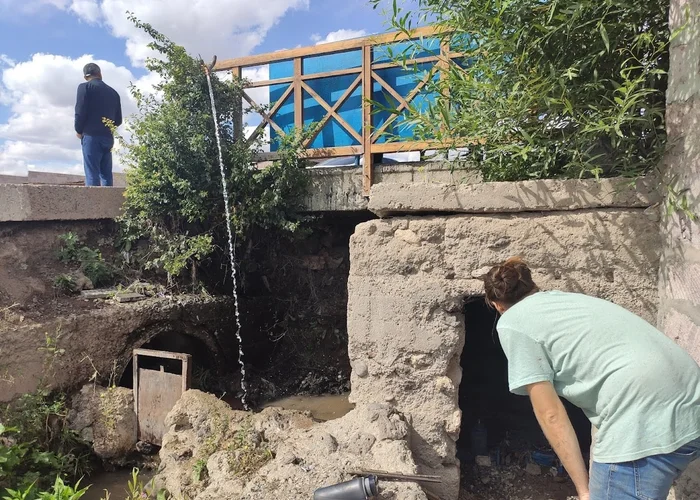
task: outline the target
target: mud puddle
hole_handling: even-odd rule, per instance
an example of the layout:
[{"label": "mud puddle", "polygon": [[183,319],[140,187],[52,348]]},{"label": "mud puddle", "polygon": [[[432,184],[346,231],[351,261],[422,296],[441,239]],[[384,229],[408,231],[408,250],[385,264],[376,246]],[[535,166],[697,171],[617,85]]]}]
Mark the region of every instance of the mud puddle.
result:
[{"label": "mud puddle", "polygon": [[263,408],[270,407],[275,407],[289,410],[306,411],[310,411],[314,418],[321,421],[327,421],[336,419],[342,417],[354,409],[354,405],[349,402],[349,393],[337,395],[305,396],[293,396],[263,404]]}]

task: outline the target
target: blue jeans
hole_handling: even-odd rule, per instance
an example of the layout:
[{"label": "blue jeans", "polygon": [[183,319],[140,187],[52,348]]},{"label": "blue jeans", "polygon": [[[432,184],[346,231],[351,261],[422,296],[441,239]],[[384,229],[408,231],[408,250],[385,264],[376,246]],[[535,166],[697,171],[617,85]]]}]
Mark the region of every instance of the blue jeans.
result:
[{"label": "blue jeans", "polygon": [[84,161],[85,177],[86,177],[85,186],[113,186],[112,163],[112,150],[114,143],[114,138],[111,136],[94,136],[84,135],[81,142]]},{"label": "blue jeans", "polygon": [[647,457],[636,461],[613,464],[604,464],[593,462],[590,478],[590,500],[666,500],[673,483],[692,462],[700,457],[700,438],[691,442],[672,453]]}]

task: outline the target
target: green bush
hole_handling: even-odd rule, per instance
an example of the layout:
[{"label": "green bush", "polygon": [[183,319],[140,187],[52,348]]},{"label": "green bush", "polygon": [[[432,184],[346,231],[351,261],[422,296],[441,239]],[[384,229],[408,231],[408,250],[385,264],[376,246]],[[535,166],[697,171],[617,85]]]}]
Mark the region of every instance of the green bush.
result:
[{"label": "green bush", "polygon": [[[131,123],[131,142],[125,144],[128,182],[123,216],[120,220],[121,244],[126,252],[134,252],[140,239],[147,238],[150,244],[140,257],[146,267],[165,271],[171,279],[188,270],[193,273],[199,264],[217,253],[221,256],[227,250],[226,225],[220,168],[207,81],[201,62],[189,56],[183,47],[174,44],[147,24],[132,18],[134,23],[153,38],[151,46],[161,57],[148,61],[147,67],[162,78],[155,95],[145,95],[134,87],[132,91],[140,111]],[[255,160],[261,144],[249,144],[234,131],[234,112],[241,109],[243,87],[240,80],[229,82],[212,77],[218,115],[216,119],[221,131],[221,142],[231,210],[231,223],[237,244],[247,238],[255,228],[292,234],[299,228],[302,218],[299,214],[308,180],[299,158],[302,134],[290,133],[284,142],[280,159],[265,168],[258,168]]]},{"label": "green bush", "polygon": [[[115,277],[115,269],[105,261],[100,251],[84,245],[76,234],[72,232],[69,232],[59,236],[61,244],[58,254],[60,260],[67,263],[74,263],[79,265],[81,271],[91,281],[94,286],[102,286],[112,284]],[[65,275],[60,275],[53,284],[58,288],[65,289],[71,288],[71,284],[65,279]],[[73,281],[72,285],[73,291],[75,288],[75,284]]]},{"label": "green bush", "polygon": [[89,472],[90,450],[66,425],[67,411],[64,397],[44,390],[38,390],[37,392],[23,395],[0,412],[0,453],[0,493],[8,488],[24,494],[29,490],[31,500],[41,489],[49,487],[55,477],[76,479]]},{"label": "green bush", "polygon": [[[638,175],[656,168],[666,142],[664,117],[669,45],[668,0],[418,0],[418,7],[409,11],[395,0],[390,24],[395,28],[406,32],[417,25],[435,21],[444,31],[440,39],[463,57],[448,64],[443,78],[431,78],[425,89],[438,97],[432,104],[414,102],[405,116],[404,126],[412,129],[417,140],[437,140],[446,147],[467,146],[466,159],[489,180],[510,180],[559,177]],[[419,46],[410,43],[403,51],[394,47],[391,58],[411,69]],[[370,0],[377,7],[382,0]]]}]

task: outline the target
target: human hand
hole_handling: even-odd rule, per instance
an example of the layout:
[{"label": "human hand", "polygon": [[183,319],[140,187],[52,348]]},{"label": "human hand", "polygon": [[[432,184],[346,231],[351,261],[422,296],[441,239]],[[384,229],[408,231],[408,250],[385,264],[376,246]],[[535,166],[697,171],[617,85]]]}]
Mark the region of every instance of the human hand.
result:
[{"label": "human hand", "polygon": [[77,133],[76,134],[77,138],[82,140],[83,136],[83,134]]},{"label": "human hand", "polygon": [[590,500],[590,494],[587,490],[585,493],[579,493],[578,498],[580,500]]}]

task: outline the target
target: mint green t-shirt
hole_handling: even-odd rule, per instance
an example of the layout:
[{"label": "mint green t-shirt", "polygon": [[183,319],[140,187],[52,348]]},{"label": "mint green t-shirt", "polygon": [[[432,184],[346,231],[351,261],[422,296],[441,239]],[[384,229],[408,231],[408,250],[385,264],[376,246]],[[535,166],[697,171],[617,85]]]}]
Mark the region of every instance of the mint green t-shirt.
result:
[{"label": "mint green t-shirt", "polygon": [[497,327],[502,345],[508,359],[509,385],[512,393],[526,395],[525,385],[550,380],[560,396],[581,408],[598,431],[593,451],[595,461],[601,463],[620,463],[658,454],[670,453],[700,436],[700,367],[691,356],[648,322],[619,306],[604,300],[580,294],[552,291],[537,293],[524,299],[506,311],[499,320]]}]

